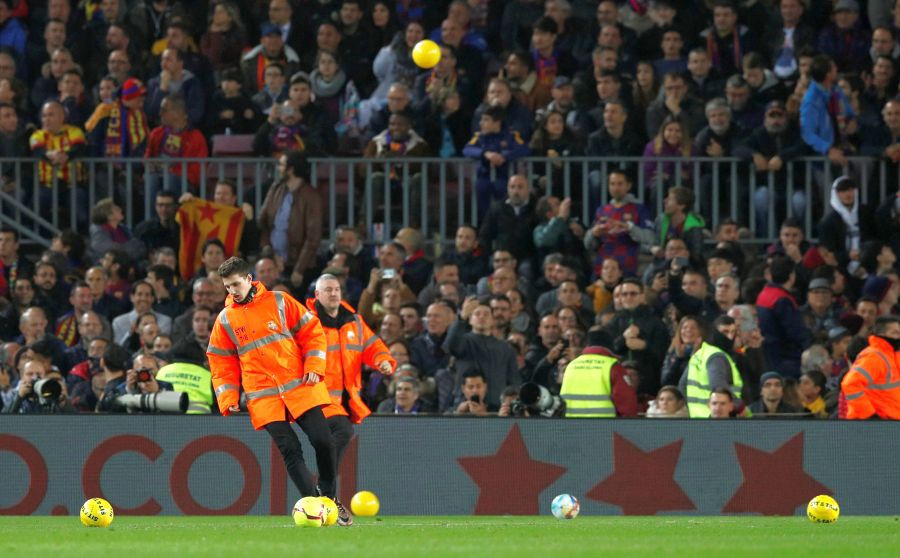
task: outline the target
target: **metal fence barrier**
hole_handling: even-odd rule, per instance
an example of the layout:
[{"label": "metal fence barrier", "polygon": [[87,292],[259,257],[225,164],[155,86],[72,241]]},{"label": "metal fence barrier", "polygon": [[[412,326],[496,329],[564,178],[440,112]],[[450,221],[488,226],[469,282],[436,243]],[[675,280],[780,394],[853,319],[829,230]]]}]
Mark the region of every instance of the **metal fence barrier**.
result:
[{"label": "metal fence barrier", "polygon": [[[787,162],[779,172],[756,172],[751,162],[736,158],[567,157],[563,158],[527,158],[513,162],[511,172],[524,173],[547,194],[574,198],[577,213],[573,215],[589,226],[597,206],[608,202],[607,175],[614,169],[626,169],[634,182],[632,193],[658,215],[663,209],[665,190],[671,186],[689,186],[695,191],[695,210],[704,216],[711,230],[726,216],[753,230],[753,242],[768,243],[777,238],[779,221],[791,214],[802,222],[808,239],[816,236],[815,226],[828,207],[831,181],[841,174],[850,174],[860,182],[862,202],[877,205],[888,193],[896,193],[900,179],[897,163],[865,157],[853,157],[844,169],[834,167],[824,158],[802,158]],[[132,227],[154,215],[153,196],[161,187],[210,199],[216,182],[227,178],[237,185],[238,203],[249,202],[259,210],[269,185],[278,178],[274,159],[219,157],[203,159],[124,159],[86,158],[75,161],[67,187],[55,175],[49,185],[40,183],[37,159],[0,159],[0,222],[18,229],[23,240],[46,245],[60,229],[71,228],[86,233],[89,210],[99,199],[113,194],[124,209],[126,226]],[[452,236],[459,223],[477,224],[485,208],[478,208],[478,163],[466,158],[408,158],[398,159],[310,158],[312,182],[322,189],[326,207],[324,239],[340,224],[364,225],[373,243],[400,226],[418,226],[429,241],[441,241]],[[481,182],[499,179],[494,169]]]}]

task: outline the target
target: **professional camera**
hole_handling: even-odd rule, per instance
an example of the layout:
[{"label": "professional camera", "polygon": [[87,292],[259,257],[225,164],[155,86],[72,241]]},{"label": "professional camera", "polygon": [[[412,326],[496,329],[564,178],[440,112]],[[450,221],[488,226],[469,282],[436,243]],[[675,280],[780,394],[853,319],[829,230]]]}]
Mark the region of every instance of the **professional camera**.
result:
[{"label": "professional camera", "polygon": [[126,394],[117,396],[115,400],[116,404],[130,410],[140,412],[162,412],[183,414],[187,411],[189,400],[188,394],[184,392],[161,391],[156,393],[138,394]]},{"label": "professional camera", "polygon": [[46,378],[35,381],[33,385],[33,390],[42,406],[50,406],[58,402],[62,392],[62,386],[55,378]]},{"label": "professional camera", "polygon": [[522,417],[529,416],[534,417],[538,416],[543,417],[560,417],[564,415],[565,408],[563,402],[559,396],[552,395],[546,387],[533,382],[529,382],[524,384],[520,387],[518,397],[511,405],[510,409],[513,416],[518,417]]},{"label": "professional camera", "polygon": [[153,378],[153,370],[148,368],[143,368],[135,370],[137,377],[136,382],[150,382]]}]

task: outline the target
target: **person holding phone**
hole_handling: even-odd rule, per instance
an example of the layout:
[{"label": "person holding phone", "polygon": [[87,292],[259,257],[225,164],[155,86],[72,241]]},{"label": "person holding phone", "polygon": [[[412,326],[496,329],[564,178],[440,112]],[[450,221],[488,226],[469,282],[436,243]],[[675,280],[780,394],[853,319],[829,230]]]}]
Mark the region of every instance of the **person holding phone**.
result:
[{"label": "person holding phone", "polygon": [[464,373],[462,388],[462,393],[463,399],[456,408],[453,414],[467,414],[479,416],[486,416],[488,413],[488,407],[486,402],[486,398],[488,390],[488,384],[484,373],[477,369],[473,369]]}]

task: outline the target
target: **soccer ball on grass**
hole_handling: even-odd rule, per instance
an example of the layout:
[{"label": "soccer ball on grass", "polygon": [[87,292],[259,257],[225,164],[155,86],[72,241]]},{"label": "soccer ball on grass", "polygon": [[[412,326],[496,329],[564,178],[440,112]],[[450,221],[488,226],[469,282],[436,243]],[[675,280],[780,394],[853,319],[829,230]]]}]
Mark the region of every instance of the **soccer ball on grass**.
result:
[{"label": "soccer ball on grass", "polygon": [[827,495],[819,495],[812,499],[807,506],[807,516],[810,521],[816,523],[832,523],[836,522],[839,516],[840,512],[839,506],[835,499]]},{"label": "soccer ball on grass", "polygon": [[112,522],[114,518],[114,510],[108,501],[102,498],[97,497],[88,499],[80,509],[80,520],[85,526],[92,527],[108,527]]},{"label": "soccer ball on grass", "polygon": [[562,494],[555,497],[551,504],[551,511],[554,517],[558,519],[572,519],[576,517],[580,510],[580,506],[578,500],[573,496],[569,494]]},{"label": "soccer ball on grass", "polygon": [[292,510],[292,516],[296,525],[302,527],[322,527],[326,519],[326,511],[323,503],[318,497],[304,497],[297,501]]}]

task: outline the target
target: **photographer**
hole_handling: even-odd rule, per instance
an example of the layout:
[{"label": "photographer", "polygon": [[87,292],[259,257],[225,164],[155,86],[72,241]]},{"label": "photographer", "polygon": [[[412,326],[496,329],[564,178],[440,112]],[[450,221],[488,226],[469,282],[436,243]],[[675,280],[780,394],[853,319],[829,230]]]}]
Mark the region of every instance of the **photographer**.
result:
[{"label": "photographer", "polygon": [[16,388],[16,394],[10,406],[4,409],[3,413],[14,414],[71,413],[74,411],[69,403],[62,375],[57,371],[52,371],[47,364],[38,359],[30,359],[23,365],[21,377]]},{"label": "photographer", "polygon": [[139,355],[133,359],[132,368],[126,371],[124,384],[120,383],[117,392],[118,395],[129,394],[141,394],[158,393],[161,391],[173,391],[173,387],[171,383],[155,379],[159,369],[159,361],[153,355]]},{"label": "photographer", "polygon": [[619,359],[603,346],[588,346],[581,355],[568,364],[564,373],[560,395],[566,403],[565,418],[586,418],[593,417],[614,418],[618,416],[635,416],[637,412],[637,394],[628,377],[626,369],[619,363]]}]

